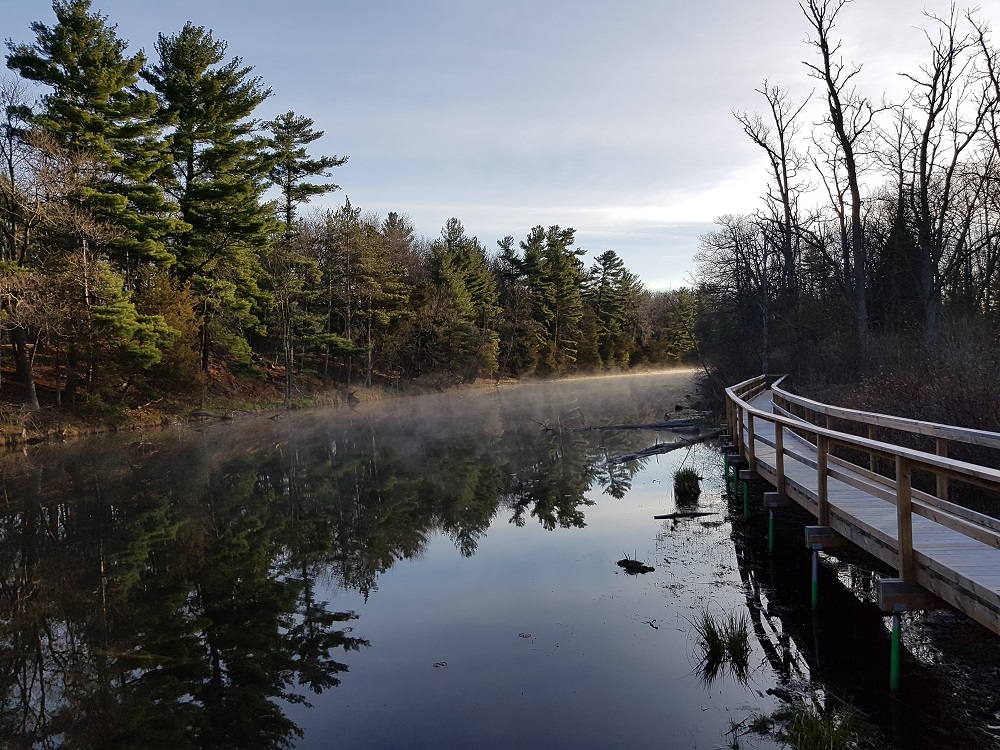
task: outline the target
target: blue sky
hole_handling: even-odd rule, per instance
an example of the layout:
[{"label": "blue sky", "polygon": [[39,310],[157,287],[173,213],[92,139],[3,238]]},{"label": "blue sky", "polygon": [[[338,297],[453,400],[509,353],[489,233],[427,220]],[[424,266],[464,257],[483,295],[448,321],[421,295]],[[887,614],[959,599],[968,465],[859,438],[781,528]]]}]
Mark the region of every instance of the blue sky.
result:
[{"label": "blue sky", "polygon": [[[455,216],[490,249],[505,234],[522,240],[533,225],[575,226],[578,244],[592,256],[613,248],[651,288],[678,287],[690,277],[697,240],[720,214],[754,211],[766,184],[765,163],[732,116],[732,110],[760,110],[764,102],[754,91],[765,78],[803,99],[814,87],[801,61],[812,58],[806,23],[795,0],[506,0],[492,3],[475,0],[169,0],[92,0],[134,50],[152,52],[157,32],[174,33],[188,20],[211,29],[275,91],[259,112],[264,119],[289,110],[311,117],[327,136],[314,144],[316,152],[351,157],[331,178],[344,189],[316,202],[319,206],[341,204],[345,196],[365,211],[408,213],[421,236],[435,237],[448,217]],[[918,66],[926,50],[921,9],[945,13],[949,0],[856,0],[844,10],[838,29],[846,58],[865,64],[858,86],[872,98],[898,97],[904,89],[896,72]],[[47,0],[3,0],[0,37],[31,42],[30,21],[55,21]],[[1000,0],[977,3],[988,20],[1000,22]],[[818,96],[809,121],[820,120]]]}]

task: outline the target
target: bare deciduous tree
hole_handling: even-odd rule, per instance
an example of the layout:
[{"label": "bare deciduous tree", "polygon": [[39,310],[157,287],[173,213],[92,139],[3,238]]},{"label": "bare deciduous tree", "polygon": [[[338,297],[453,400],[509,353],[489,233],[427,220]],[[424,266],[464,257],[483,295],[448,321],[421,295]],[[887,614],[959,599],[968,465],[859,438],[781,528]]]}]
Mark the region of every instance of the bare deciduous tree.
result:
[{"label": "bare deciduous tree", "polygon": [[869,99],[857,93],[852,82],[861,70],[860,66],[846,64],[840,54],[840,42],[830,39],[837,17],[849,0],[810,0],[799,6],[814,32],[809,42],[820,54],[820,64],[805,62],[810,74],[821,82],[825,90],[828,108],[827,122],[832,129],[838,160],[842,165],[850,201],[850,221],[846,239],[850,242],[853,271],[852,295],[854,300],[856,317],[856,331],[860,342],[864,345],[868,337],[868,322],[866,292],[866,253],[862,220],[862,202],[859,178],[859,157],[864,155],[868,147],[866,143],[876,110]]},{"label": "bare deciduous tree", "polygon": [[806,186],[800,178],[800,173],[807,163],[805,155],[796,148],[794,141],[801,128],[799,117],[809,99],[796,107],[789,99],[788,94],[765,80],[757,91],[766,99],[771,114],[768,122],[758,113],[733,112],[752,142],[764,150],[768,157],[771,179],[765,197],[771,221],[775,224],[783,263],[782,283],[785,293],[794,298],[796,287],[796,263],[798,244],[798,202],[800,194]]}]

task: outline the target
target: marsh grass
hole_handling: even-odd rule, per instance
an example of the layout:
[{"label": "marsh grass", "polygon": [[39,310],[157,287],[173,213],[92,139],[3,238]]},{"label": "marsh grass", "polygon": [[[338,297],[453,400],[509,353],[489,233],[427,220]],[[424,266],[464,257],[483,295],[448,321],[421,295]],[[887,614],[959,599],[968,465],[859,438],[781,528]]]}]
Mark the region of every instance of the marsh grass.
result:
[{"label": "marsh grass", "polygon": [[676,501],[680,504],[687,504],[694,503],[701,493],[700,482],[701,478],[696,470],[692,468],[680,468],[674,474],[674,492]]},{"label": "marsh grass", "polygon": [[847,750],[860,747],[866,735],[871,734],[872,728],[855,709],[845,705],[840,705],[827,711],[812,703],[800,702],[782,708],[774,713],[772,717],[777,726],[776,737],[780,740],[796,750]]},{"label": "marsh grass", "polygon": [[715,615],[706,607],[695,619],[692,623],[701,653],[699,671],[706,682],[711,683],[724,671],[728,670],[739,683],[746,683],[749,676],[749,661],[751,653],[749,620],[746,613]]},{"label": "marsh grass", "polygon": [[761,736],[769,736],[774,725],[774,720],[771,716],[763,714],[752,714],[739,721],[733,719],[729,720],[730,729],[725,733],[729,738],[728,747],[734,750],[741,750],[740,737],[750,734],[755,734]]},{"label": "marsh grass", "polygon": [[772,737],[784,746],[796,750],[853,750],[869,746],[877,731],[857,710],[847,705],[839,704],[829,709],[823,708],[814,698],[803,697],[769,714],[750,714],[740,721],[730,720],[727,744],[730,749],[737,750],[741,747],[740,738],[749,734]]}]

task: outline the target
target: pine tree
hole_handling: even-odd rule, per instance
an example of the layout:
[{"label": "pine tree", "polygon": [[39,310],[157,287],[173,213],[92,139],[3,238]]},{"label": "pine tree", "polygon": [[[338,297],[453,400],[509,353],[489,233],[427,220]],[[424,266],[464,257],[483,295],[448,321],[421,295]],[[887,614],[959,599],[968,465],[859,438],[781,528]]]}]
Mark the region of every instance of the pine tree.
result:
[{"label": "pine tree", "polygon": [[164,242],[164,236],[181,225],[168,216],[170,207],[158,184],[169,159],[154,116],[158,105],[154,96],[137,88],[139,73],[145,61],[141,52],[129,57],[126,42],[118,38],[115,25],[108,25],[106,16],[90,12],[90,0],[55,0],[52,5],[57,21],[52,27],[37,21],[30,26],[36,37],[34,44],[16,44],[8,40],[7,66],[23,77],[48,86],[52,90],[42,98],[42,109],[31,118],[34,125],[52,137],[58,146],[87,158],[93,167],[81,176],[84,183],[78,207],[90,213],[96,221],[118,230],[105,244],[105,249],[128,277],[139,262],[170,263],[174,258]]},{"label": "pine tree", "polygon": [[443,356],[453,370],[460,373],[468,380],[481,375],[492,375],[498,367],[499,338],[495,330],[496,320],[500,311],[496,282],[487,262],[484,249],[475,237],[468,237],[461,222],[456,217],[447,221],[442,231],[441,238],[432,244],[430,261],[433,281],[436,288],[436,304],[439,345],[447,354]]},{"label": "pine tree", "polygon": [[295,219],[296,206],[307,202],[314,196],[337,190],[340,186],[330,183],[323,184],[308,182],[310,178],[329,176],[328,170],[333,167],[340,166],[347,162],[348,157],[326,156],[311,158],[307,155],[306,146],[323,136],[325,132],[313,130],[314,120],[288,111],[266,125],[271,130],[272,163],[268,175],[270,180],[281,192],[280,214],[284,222],[286,238],[291,236]]},{"label": "pine tree", "polygon": [[545,330],[545,342],[539,363],[540,371],[559,373],[575,368],[581,334],[580,327],[584,312],[581,290],[584,274],[580,257],[584,251],[573,247],[576,230],[553,225],[546,230],[539,226],[534,228],[522,246],[524,251],[523,268],[532,291],[535,318]]},{"label": "pine tree", "polygon": [[494,261],[494,274],[497,280],[499,299],[503,313],[498,319],[497,330],[500,339],[499,362],[501,372],[517,376],[532,372],[536,368],[539,349],[544,343],[544,332],[532,315],[532,294],[528,285],[523,262],[514,246],[515,239],[509,235],[498,241],[499,254]]},{"label": "pine tree", "polygon": [[264,189],[263,139],[255,135],[254,111],[272,92],[263,87],[259,78],[249,78],[252,71],[238,56],[223,64],[227,43],[213,39],[211,32],[188,23],[178,34],[159,35],[156,45],[160,63],[143,69],[142,76],[156,90],[160,103],[158,122],[172,129],[168,141],[172,159],[172,175],[167,189],[190,228],[177,238],[175,274],[183,280],[207,273],[218,263],[245,263],[245,250],[262,245],[271,227],[268,213],[261,205]]},{"label": "pine tree", "polygon": [[588,272],[584,287],[584,298],[588,305],[594,311],[598,350],[601,362],[607,366],[628,365],[629,355],[634,348],[634,338],[630,333],[641,287],[637,277],[626,268],[623,260],[612,250],[608,250],[597,257]]},{"label": "pine tree", "polygon": [[160,34],[157,41],[158,63],[143,69],[142,75],[159,97],[158,123],[172,130],[167,140],[173,163],[166,190],[176,202],[188,229],[173,237],[174,275],[182,283],[190,282],[200,299],[202,368],[208,368],[210,346],[220,341],[229,341],[228,349],[245,349],[244,331],[259,324],[254,309],[262,304],[260,252],[267,246],[275,226],[272,212],[262,204],[266,183],[265,139],[255,134],[254,110],[272,93],[237,56],[225,62],[227,43],[215,40],[209,30],[188,23],[174,35]]}]

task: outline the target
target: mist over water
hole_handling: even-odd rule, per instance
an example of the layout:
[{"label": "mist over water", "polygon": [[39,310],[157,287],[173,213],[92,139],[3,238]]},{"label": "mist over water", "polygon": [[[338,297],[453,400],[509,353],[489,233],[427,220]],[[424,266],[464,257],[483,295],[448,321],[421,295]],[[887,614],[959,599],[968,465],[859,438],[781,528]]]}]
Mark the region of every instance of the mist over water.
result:
[{"label": "mist over water", "polygon": [[[872,579],[840,564],[824,566],[823,595],[838,597],[837,616],[811,620],[802,607],[808,576],[796,527],[774,557],[761,548],[766,521],[726,498],[717,449],[708,443],[628,462],[609,460],[688,435],[637,429],[589,429],[610,425],[642,425],[689,413],[692,371],[497,388],[228,422],[38,448],[0,458],[0,735],[14,747],[326,748],[683,747],[777,747],[773,738],[735,732],[784,703],[767,691],[852,695],[888,734],[892,728],[882,683],[881,620],[851,593]],[[753,630],[746,668],[707,663],[692,624],[704,613],[746,613]],[[919,709],[957,741],[942,688],[923,672],[910,670],[926,699]],[[678,504],[671,483],[677,467],[694,468],[704,479],[698,501]],[[616,563],[627,556],[656,568],[646,575],[627,575]],[[652,516],[681,509],[711,515],[659,521]],[[838,653],[844,621],[858,637]]]}]

